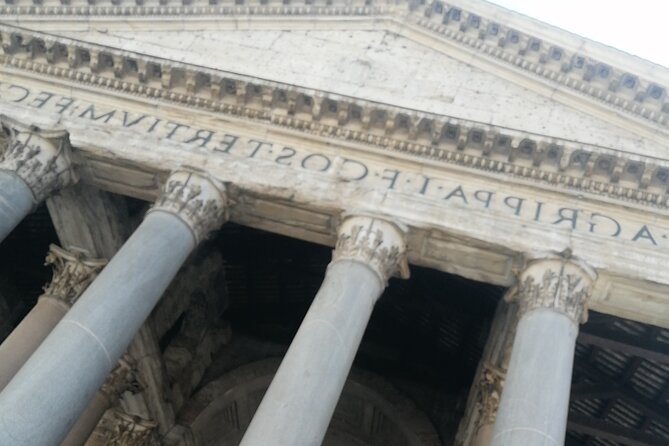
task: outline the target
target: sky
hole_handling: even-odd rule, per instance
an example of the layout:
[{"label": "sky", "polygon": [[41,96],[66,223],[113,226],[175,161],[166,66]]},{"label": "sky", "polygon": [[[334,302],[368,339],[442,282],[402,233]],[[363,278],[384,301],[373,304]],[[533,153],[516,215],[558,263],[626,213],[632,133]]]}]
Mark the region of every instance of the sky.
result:
[{"label": "sky", "polygon": [[535,18],[585,37],[608,45],[669,68],[669,45],[667,41],[667,16],[669,12],[669,0],[636,0],[632,2],[625,2],[618,0],[487,0],[493,3]]}]

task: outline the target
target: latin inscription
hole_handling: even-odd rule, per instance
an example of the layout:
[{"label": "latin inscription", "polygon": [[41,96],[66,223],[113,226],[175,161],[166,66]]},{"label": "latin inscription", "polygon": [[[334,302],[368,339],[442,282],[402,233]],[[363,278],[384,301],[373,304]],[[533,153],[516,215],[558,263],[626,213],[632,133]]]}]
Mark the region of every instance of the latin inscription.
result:
[{"label": "latin inscription", "polygon": [[19,103],[50,112],[107,125],[126,128],[184,144],[199,150],[206,150],[216,154],[269,161],[280,167],[298,169],[336,176],[343,181],[364,182],[378,189],[393,190],[443,202],[458,207],[505,214],[523,221],[537,223],[587,234],[629,241],[647,246],[663,246],[668,230],[655,225],[624,222],[611,216],[581,208],[561,207],[556,204],[508,194],[498,190],[474,188],[415,172],[369,165],[363,160],[307,151],[300,148],[278,145],[270,141],[252,139],[204,128],[197,128],[184,123],[168,120],[157,116],[104,107],[47,91],[33,91],[19,85],[0,82],[0,100]]}]

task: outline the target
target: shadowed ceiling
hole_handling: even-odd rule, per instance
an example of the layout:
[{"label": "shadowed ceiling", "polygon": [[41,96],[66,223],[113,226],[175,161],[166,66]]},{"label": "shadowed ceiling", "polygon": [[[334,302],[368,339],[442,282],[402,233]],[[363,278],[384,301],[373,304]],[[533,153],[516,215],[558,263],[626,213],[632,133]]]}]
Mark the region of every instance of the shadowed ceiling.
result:
[{"label": "shadowed ceiling", "polygon": [[[356,368],[373,372],[382,377],[411,399],[434,422],[445,446],[452,443],[487,335],[496,304],[503,294],[503,289],[423,268],[413,267],[411,280],[393,279],[375,309],[356,360]],[[569,418],[568,445],[606,446],[623,445],[663,446],[669,443],[669,332],[663,329],[591,312],[590,322],[583,326],[577,347]],[[289,344],[322,280],[331,252],[329,248],[228,223],[209,243],[208,249],[220,250],[224,261],[226,284],[230,304],[223,316],[232,324],[233,334],[280,346],[267,351],[280,352]],[[51,272],[42,264],[49,244],[57,239],[45,206],[28,216],[0,246],[1,289],[9,314],[3,318],[2,335],[18,322],[34,303]],[[128,200],[131,213],[141,215],[145,205],[140,201]]]}]

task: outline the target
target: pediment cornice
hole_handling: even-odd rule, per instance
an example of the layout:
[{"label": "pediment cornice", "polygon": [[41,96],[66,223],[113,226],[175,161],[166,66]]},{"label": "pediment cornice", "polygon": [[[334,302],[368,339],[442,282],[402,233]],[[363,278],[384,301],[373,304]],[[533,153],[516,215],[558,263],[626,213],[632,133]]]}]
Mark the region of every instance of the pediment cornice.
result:
[{"label": "pediment cornice", "polygon": [[[586,145],[563,138],[534,134],[444,115],[438,115],[241,75],[98,45],[8,25],[0,25],[2,44],[0,63],[10,70],[57,79],[61,82],[82,84],[110,93],[127,93],[153,100],[157,99],[212,112],[226,114],[329,138],[359,142],[392,152],[475,169],[491,173],[501,173],[545,184],[662,208],[667,208],[667,188],[669,184],[669,161],[621,151],[615,148]],[[385,5],[381,6],[296,6],[292,5],[228,6],[180,6],[169,14],[187,11],[205,14],[211,8],[227,8],[228,13],[289,14],[339,13],[343,15],[393,13],[398,7]],[[434,25],[435,7],[431,5],[430,14],[407,13],[421,26],[485,51],[487,38],[480,32],[486,22],[481,20],[476,37],[462,37],[474,27],[461,26],[470,18]],[[70,4],[52,7],[33,5],[31,14],[50,13],[102,14],[102,5],[77,6]],[[512,58],[508,62],[546,77],[549,64],[560,62],[551,56],[551,62],[522,63]],[[126,14],[126,8],[142,8],[147,15],[150,7],[136,5],[131,7],[115,6],[106,12],[110,14]],[[517,54],[525,61],[542,53],[531,49]],[[507,49],[485,53],[506,60]],[[642,109],[632,107],[628,111],[645,116]],[[583,93],[594,94],[601,90],[585,89]],[[19,11],[20,5],[4,6]],[[450,24],[460,22],[455,32]],[[581,90],[578,85],[566,82],[573,87]]]},{"label": "pediment cornice", "polygon": [[621,52],[576,36],[479,0],[434,1],[418,0],[403,1],[383,0],[183,0],[160,0],[156,3],[143,0],[7,0],[0,7],[0,15],[20,23],[27,23],[31,18],[42,22],[52,20],[123,18],[135,20],[170,19],[206,19],[215,21],[236,20],[240,17],[255,18],[270,17],[274,20],[298,21],[315,17],[340,20],[362,18],[389,20],[395,24],[393,31],[401,33],[411,27],[443,40],[530,76],[556,85],[612,109],[635,117],[644,122],[669,130],[669,70]]}]

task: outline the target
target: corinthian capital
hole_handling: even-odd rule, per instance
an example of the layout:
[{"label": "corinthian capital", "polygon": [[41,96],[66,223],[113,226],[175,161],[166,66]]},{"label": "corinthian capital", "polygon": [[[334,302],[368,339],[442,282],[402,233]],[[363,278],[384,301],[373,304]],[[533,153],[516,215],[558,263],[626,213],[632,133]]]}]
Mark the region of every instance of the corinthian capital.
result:
[{"label": "corinthian capital", "polygon": [[60,299],[68,304],[72,305],[94,279],[107,262],[103,259],[91,259],[87,258],[84,252],[71,250],[69,251],[52,244],[46,257],[45,265],[52,265],[53,271],[52,281],[45,286],[43,295]]},{"label": "corinthian capital", "polygon": [[227,218],[227,199],[224,187],[216,185],[212,180],[201,174],[193,172],[179,171],[172,174],[168,179],[160,196],[150,211],[161,211],[171,213],[177,216],[189,226],[197,243],[208,236],[210,232],[220,227]]},{"label": "corinthian capital", "polygon": [[478,387],[478,398],[477,405],[479,412],[479,417],[477,421],[477,426],[480,427],[484,425],[492,425],[495,421],[504,384],[505,376],[503,371],[488,364],[484,364],[480,372]]},{"label": "corinthian capital", "polygon": [[109,374],[101,387],[101,390],[109,400],[110,404],[112,404],[127,390],[136,389],[141,387],[136,378],[136,373],[133,361],[126,353],[118,362]]},{"label": "corinthian capital", "polygon": [[517,291],[509,297],[518,302],[521,314],[537,309],[546,308],[565,314],[576,323],[587,321],[587,303],[594,280],[594,273],[570,259],[564,258],[552,258],[533,261],[528,266],[520,275]]},{"label": "corinthian capital", "polygon": [[9,134],[7,147],[0,159],[0,170],[11,171],[23,180],[32,192],[36,203],[40,202],[56,190],[75,182],[76,178],[69,156],[68,142],[65,131],[51,130],[41,130],[37,128],[24,126],[5,117],[0,117],[3,126]]},{"label": "corinthian capital", "polygon": [[351,260],[366,264],[374,270],[384,285],[392,275],[397,273],[404,278],[408,278],[409,272],[406,254],[406,243],[403,231],[394,224],[385,220],[373,217],[353,216],[344,220],[339,228],[337,241],[333,254],[332,261]]},{"label": "corinthian capital", "polygon": [[158,424],[152,421],[129,415],[119,410],[114,411],[115,425],[114,431],[108,434],[105,445],[108,446],[157,446],[160,444],[156,437],[156,429]]}]

